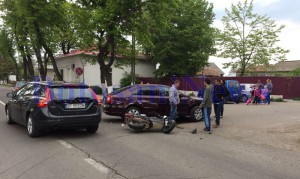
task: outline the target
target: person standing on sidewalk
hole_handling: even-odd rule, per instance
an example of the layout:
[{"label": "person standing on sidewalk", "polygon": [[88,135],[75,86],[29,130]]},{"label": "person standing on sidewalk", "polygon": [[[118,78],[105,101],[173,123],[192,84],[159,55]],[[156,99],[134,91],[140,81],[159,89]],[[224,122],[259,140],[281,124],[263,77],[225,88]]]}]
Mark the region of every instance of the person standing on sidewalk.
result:
[{"label": "person standing on sidewalk", "polygon": [[215,115],[216,119],[215,120],[215,125],[211,125],[215,128],[219,127],[220,125],[220,121],[221,109],[224,102],[225,89],[224,88],[220,83],[220,81],[218,78],[216,81],[215,79],[215,84],[213,88],[213,93],[212,91],[213,96],[212,99],[213,99]]},{"label": "person standing on sidewalk", "polygon": [[272,92],[273,86],[273,85],[270,79],[267,79],[266,83],[267,81],[266,87],[268,91],[267,93],[266,100],[267,104],[270,104],[270,99],[271,101],[270,96]]},{"label": "person standing on sidewalk", "polygon": [[177,110],[177,105],[178,105],[180,101],[179,96],[178,87],[180,86],[180,82],[179,80],[175,80],[174,83],[170,89],[169,92],[170,109],[169,120],[174,120],[174,121],[176,120]]},{"label": "person standing on sidewalk", "polygon": [[224,106],[226,99],[227,98],[228,98],[230,94],[228,90],[224,81],[225,80],[220,80],[220,82],[223,87],[225,91],[225,93],[223,99],[223,103],[221,105],[220,114],[220,118],[224,117],[223,116],[224,110]]},{"label": "person standing on sidewalk", "polygon": [[204,120],[205,124],[205,128],[203,130],[204,133],[211,134],[211,126],[210,117],[212,106],[212,99],[211,94],[212,88],[210,84],[212,84],[211,83],[210,79],[206,78],[205,81],[205,87],[203,100],[201,104],[200,105],[201,110],[203,107]]}]

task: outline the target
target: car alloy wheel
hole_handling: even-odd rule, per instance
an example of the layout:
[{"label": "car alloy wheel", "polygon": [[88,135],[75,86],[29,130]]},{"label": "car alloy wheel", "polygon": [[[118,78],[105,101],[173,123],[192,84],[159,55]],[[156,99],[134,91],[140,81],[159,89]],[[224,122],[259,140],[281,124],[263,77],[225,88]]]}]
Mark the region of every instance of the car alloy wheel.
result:
[{"label": "car alloy wheel", "polygon": [[133,114],[135,116],[139,116],[141,113],[139,109],[135,107],[132,107],[128,108],[129,109],[125,112],[128,113]]},{"label": "car alloy wheel", "polygon": [[27,123],[27,128],[29,135],[31,135],[33,131],[32,121],[32,117],[29,117]]},{"label": "car alloy wheel", "polygon": [[198,106],[194,106],[191,111],[191,116],[190,116],[193,122],[194,121],[201,121],[202,117],[202,112],[200,107]]},{"label": "car alloy wheel", "polygon": [[27,121],[27,130],[30,137],[36,137],[40,136],[41,132],[40,131],[37,127],[36,125],[35,127],[35,123],[31,115],[29,115]]}]

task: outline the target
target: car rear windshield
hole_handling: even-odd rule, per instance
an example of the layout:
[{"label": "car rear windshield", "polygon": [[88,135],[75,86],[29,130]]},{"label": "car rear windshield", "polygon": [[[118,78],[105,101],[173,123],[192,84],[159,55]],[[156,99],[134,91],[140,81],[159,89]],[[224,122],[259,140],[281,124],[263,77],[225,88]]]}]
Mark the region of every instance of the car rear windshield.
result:
[{"label": "car rear windshield", "polygon": [[72,100],[76,98],[86,98],[93,99],[95,98],[94,95],[90,89],[86,86],[57,86],[53,87],[53,86],[48,89],[50,89],[50,93],[51,99],[58,100]]},{"label": "car rear windshield", "polygon": [[27,82],[23,81],[17,82],[17,86],[16,84],[17,87],[21,87],[27,84]]},{"label": "car rear windshield", "polygon": [[133,87],[131,86],[125,86],[127,87],[120,88],[113,91],[111,92],[114,94],[127,90],[128,89]]}]

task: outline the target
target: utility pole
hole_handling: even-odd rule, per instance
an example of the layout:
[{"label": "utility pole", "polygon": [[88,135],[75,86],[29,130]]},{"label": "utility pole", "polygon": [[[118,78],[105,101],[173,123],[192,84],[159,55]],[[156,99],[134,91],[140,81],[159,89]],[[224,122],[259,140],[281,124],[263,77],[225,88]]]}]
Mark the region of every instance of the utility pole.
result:
[{"label": "utility pole", "polygon": [[135,59],[136,61],[135,57],[136,59],[135,44],[135,36],[133,32],[132,37],[132,57],[131,72],[131,81],[132,79],[131,83],[132,85],[135,84]]}]

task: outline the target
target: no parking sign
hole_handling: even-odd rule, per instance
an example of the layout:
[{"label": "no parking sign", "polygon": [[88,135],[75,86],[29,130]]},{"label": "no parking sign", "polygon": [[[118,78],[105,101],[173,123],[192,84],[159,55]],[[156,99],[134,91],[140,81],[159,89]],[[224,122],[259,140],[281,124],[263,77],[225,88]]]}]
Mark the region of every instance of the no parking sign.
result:
[{"label": "no parking sign", "polygon": [[83,69],[81,67],[77,67],[76,69],[75,67],[75,73],[78,75],[82,75],[83,73]]}]

